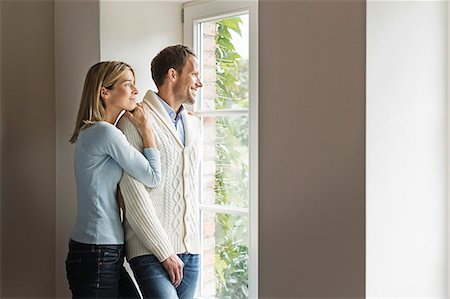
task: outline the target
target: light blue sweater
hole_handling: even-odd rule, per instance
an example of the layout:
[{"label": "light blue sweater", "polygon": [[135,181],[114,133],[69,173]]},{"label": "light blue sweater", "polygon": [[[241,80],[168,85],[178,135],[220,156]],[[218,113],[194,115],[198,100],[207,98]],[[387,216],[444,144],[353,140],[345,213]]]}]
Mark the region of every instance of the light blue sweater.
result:
[{"label": "light blue sweater", "polygon": [[112,124],[102,121],[83,129],[78,136],[75,149],[75,173],[77,189],[78,206],[76,224],[71,233],[71,237],[74,241],[91,244],[124,244],[124,235],[120,216],[119,207],[116,197],[118,184],[122,176],[124,170],[132,176],[149,187],[154,187],[158,185],[161,179],[161,169],[160,154],[158,150],[153,148],[144,148],[143,155],[130,144],[123,133]]}]

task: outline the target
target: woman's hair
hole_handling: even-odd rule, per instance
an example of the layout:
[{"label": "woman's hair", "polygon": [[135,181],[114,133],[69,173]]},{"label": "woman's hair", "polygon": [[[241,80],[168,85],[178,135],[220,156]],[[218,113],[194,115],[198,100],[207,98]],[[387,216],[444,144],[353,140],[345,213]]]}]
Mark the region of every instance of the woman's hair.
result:
[{"label": "woman's hair", "polygon": [[105,119],[105,104],[101,98],[101,88],[104,87],[108,89],[112,89],[114,85],[126,70],[130,70],[134,76],[134,71],[131,66],[123,62],[115,61],[107,61],[103,62],[100,62],[92,66],[87,73],[85,80],[78,113],[74,131],[70,139],[70,143],[76,143],[78,135],[81,130],[89,126]]}]

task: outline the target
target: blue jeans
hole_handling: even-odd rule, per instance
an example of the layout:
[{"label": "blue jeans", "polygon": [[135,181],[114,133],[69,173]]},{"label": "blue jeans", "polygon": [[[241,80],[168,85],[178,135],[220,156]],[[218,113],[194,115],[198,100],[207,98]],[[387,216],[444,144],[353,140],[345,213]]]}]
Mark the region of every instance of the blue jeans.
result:
[{"label": "blue jeans", "polygon": [[132,280],[123,265],[124,257],[124,245],[98,245],[81,243],[69,240],[69,250],[66,261],[66,273],[70,288],[72,292],[73,298],[141,298]]},{"label": "blue jeans", "polygon": [[191,299],[194,297],[199,274],[200,262],[200,258],[198,254],[192,254],[182,253],[184,254],[177,254],[184,264],[183,273],[183,278],[180,284],[177,288],[174,287],[166,270],[154,255],[145,255],[132,258],[129,262],[144,298],[178,299]]}]

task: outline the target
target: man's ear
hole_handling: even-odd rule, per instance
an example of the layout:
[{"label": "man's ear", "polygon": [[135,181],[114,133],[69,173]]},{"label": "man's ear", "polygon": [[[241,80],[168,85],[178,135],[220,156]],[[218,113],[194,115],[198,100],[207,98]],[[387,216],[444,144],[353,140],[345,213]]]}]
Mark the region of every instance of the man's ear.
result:
[{"label": "man's ear", "polygon": [[174,68],[170,68],[167,72],[167,78],[172,82],[176,80],[178,75],[177,72]]}]

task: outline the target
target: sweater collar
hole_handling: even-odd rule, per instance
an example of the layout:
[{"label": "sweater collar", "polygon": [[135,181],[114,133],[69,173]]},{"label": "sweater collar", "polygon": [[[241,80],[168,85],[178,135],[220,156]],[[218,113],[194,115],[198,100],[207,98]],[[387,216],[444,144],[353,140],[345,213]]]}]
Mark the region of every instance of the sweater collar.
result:
[{"label": "sweater collar", "polygon": [[[178,133],[173,126],[173,122],[170,117],[166,110],[163,106],[156,93],[150,90],[148,90],[143,100],[143,101],[157,116],[164,124],[169,130],[181,147],[184,147]],[[185,146],[187,147],[191,142],[194,136],[193,128],[193,124],[190,116],[184,108],[180,113],[184,121],[185,137]]]}]

